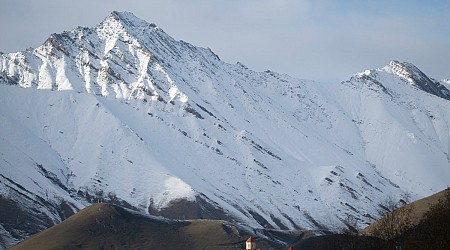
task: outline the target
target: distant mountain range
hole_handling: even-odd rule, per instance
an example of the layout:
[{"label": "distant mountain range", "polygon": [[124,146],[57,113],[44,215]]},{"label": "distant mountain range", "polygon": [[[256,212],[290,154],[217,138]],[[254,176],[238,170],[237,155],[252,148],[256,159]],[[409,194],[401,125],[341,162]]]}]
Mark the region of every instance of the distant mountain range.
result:
[{"label": "distant mountain range", "polygon": [[328,84],[298,79],[270,71],[255,72],[240,63],[232,64],[224,62],[209,49],[196,47],[183,41],[176,41],[155,25],[142,20],[127,12],[113,12],[94,28],[79,27],[61,34],[53,34],[38,48],[16,53],[0,54],[0,218],[0,245],[7,246],[60,222],[75,212],[95,202],[108,202],[120,205],[144,214],[160,215],[176,219],[207,218],[228,220],[248,228],[338,230],[346,225],[342,222],[348,214],[355,216],[362,227],[378,219],[377,210],[386,197],[401,198],[406,194],[414,200],[446,188],[450,182],[450,79],[438,81],[427,76],[411,63],[392,61],[384,67],[359,73],[342,83]]}]

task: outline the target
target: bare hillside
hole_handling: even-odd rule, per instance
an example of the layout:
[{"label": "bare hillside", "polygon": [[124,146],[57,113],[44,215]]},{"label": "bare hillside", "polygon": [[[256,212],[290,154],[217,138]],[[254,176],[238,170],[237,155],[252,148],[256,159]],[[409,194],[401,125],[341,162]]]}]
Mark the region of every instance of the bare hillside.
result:
[{"label": "bare hillside", "polygon": [[[230,249],[241,248],[248,235],[241,234],[235,226],[224,221],[205,220],[185,221],[168,220],[158,217],[144,216],[114,205],[106,204],[94,204],[84,209],[61,223],[33,236],[11,248],[15,250],[24,249]],[[269,246],[266,242],[258,241],[259,246]]]}]

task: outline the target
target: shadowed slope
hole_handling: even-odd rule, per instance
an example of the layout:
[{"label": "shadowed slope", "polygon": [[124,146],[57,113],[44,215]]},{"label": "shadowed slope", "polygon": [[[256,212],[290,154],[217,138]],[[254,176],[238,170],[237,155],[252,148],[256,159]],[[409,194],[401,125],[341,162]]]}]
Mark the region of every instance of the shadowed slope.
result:
[{"label": "shadowed slope", "polygon": [[[193,221],[177,221],[139,215],[118,206],[107,204],[94,204],[82,210],[78,213],[59,224],[33,236],[10,249],[73,249],[77,248],[88,249],[235,249],[245,242],[246,235],[241,235],[235,226],[224,221],[201,220]],[[261,242],[260,246],[267,245]]]},{"label": "shadowed slope", "polygon": [[[361,231],[361,234],[334,234],[305,238],[300,240],[294,245],[294,249],[298,249],[307,250],[312,249],[316,250],[351,249],[396,249],[396,246],[405,249],[448,249],[450,242],[449,238],[450,232],[450,188],[411,203],[399,208],[409,212],[408,216],[401,217],[397,216],[396,219],[409,219],[408,226],[398,236],[394,235],[388,240],[378,238],[380,232],[376,229],[380,224],[381,219],[375,222]],[[401,225],[402,221],[398,220],[393,222],[397,225]],[[381,226],[390,226],[385,224]]]},{"label": "shadowed slope", "polygon": [[[408,218],[411,220],[411,226],[415,226],[419,224],[431,207],[437,204],[440,199],[444,199],[447,189],[430,196],[420,199],[404,206],[409,209],[411,214]],[[379,224],[379,220],[372,224],[362,230],[363,234],[368,235],[373,235],[375,227]]]}]

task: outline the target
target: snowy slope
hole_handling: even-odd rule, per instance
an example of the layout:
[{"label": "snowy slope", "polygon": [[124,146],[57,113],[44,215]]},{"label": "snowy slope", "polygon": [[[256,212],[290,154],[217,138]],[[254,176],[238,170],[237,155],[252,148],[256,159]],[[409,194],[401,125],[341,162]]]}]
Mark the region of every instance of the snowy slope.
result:
[{"label": "snowy slope", "polygon": [[[429,78],[412,64],[393,61],[383,68],[362,72],[339,84],[327,84],[297,79],[270,71],[255,72],[240,64],[226,64],[209,49],[199,48],[182,41],[176,41],[155,25],[145,22],[126,12],[114,12],[94,28],[81,27],[61,34],[54,34],[40,47],[27,51],[0,55],[0,149],[0,195],[21,207],[34,219],[39,214],[49,225],[65,218],[61,211],[68,207],[75,211],[93,202],[111,201],[131,207],[144,213],[158,213],[174,217],[216,217],[232,219],[252,227],[335,229],[343,227],[342,219],[348,214],[356,215],[361,226],[372,222],[377,216],[378,205],[389,195],[399,199],[403,192],[411,192],[414,199],[436,192],[450,184],[450,93],[443,82],[439,83]],[[38,229],[21,228],[13,223],[2,222],[3,241],[15,241]]]}]

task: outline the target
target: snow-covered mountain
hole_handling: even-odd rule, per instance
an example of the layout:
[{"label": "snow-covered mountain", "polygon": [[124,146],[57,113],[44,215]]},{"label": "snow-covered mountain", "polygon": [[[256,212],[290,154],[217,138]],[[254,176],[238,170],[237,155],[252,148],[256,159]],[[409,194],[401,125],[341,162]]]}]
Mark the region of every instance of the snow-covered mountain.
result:
[{"label": "snow-covered mountain", "polygon": [[4,245],[8,245],[30,234],[56,223],[90,203],[105,201],[118,203],[142,212],[177,218],[220,218],[232,220],[254,228],[268,227],[284,229],[336,229],[344,227],[343,219],[349,214],[355,215],[362,227],[377,218],[379,206],[388,195],[400,199],[404,193],[410,193],[416,199],[440,190],[450,184],[450,93],[445,81],[438,82],[428,77],[412,64],[393,61],[383,68],[363,72],[342,83],[327,84],[297,79],[270,71],[256,73],[240,63],[229,64],[220,60],[211,50],[174,40],[161,29],[126,12],[114,12],[94,28],[81,27],[61,34],[52,34],[42,46],[22,52],[0,55],[0,210],[9,212],[0,214],[0,233]]}]

